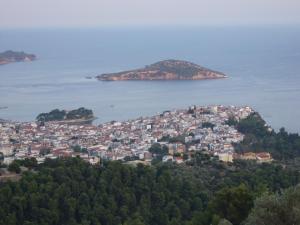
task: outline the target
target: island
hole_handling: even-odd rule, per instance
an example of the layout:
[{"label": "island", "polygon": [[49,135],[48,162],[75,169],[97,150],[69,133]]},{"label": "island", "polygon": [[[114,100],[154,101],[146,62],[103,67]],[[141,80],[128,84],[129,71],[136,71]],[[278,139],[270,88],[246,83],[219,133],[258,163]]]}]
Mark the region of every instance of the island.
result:
[{"label": "island", "polygon": [[74,110],[66,111],[68,110],[63,110],[55,109],[51,111],[48,113],[42,113],[37,116],[36,120],[39,122],[46,122],[55,121],[60,123],[77,124],[81,124],[90,123],[97,118],[95,118],[92,110],[84,108],[85,107],[81,107],[79,108]]},{"label": "island", "polygon": [[177,60],[168,60],[160,61],[156,63],[149,65],[143,68],[127,71],[115,73],[105,74],[99,75],[95,78],[102,81],[113,81],[136,80],[196,80],[213,79],[226,78],[227,76],[220,72],[212,70],[206,68],[193,63],[187,61]]},{"label": "island", "polygon": [[36,60],[36,56],[33,54],[28,54],[24,52],[17,52],[9,50],[10,51],[7,51],[0,53],[0,65],[2,65],[17,62],[26,62]]}]

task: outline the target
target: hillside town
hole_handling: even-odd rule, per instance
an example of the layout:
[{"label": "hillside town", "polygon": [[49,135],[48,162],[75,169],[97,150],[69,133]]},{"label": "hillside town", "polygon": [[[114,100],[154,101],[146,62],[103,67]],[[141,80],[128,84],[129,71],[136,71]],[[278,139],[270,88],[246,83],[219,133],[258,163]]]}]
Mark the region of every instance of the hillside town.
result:
[{"label": "hillside town", "polygon": [[[161,146],[165,149],[165,153],[161,159],[164,162],[169,161],[180,163],[190,159],[191,153],[199,151],[203,151],[218,157],[222,161],[231,162],[235,156],[234,148],[233,144],[241,142],[244,138],[243,134],[239,133],[233,126],[229,126],[227,122],[230,118],[238,120],[245,118],[255,111],[249,107],[222,106],[194,106],[187,109],[182,109],[171,111],[165,111],[160,114],[149,117],[142,117],[135,119],[121,122],[113,121],[99,125],[85,124],[83,125],[65,124],[52,121],[43,123],[37,122],[20,122],[0,121],[0,151],[2,154],[2,159],[5,164],[10,164],[14,159],[35,158],[39,164],[44,162],[46,158],[73,157],[80,157],[92,164],[96,164],[101,162],[101,160],[121,160],[131,163],[139,162],[146,164],[150,164],[156,154],[148,150],[154,145]],[[270,154],[264,153],[259,155],[253,154],[246,154],[246,159],[259,159],[263,161],[271,160]]]}]

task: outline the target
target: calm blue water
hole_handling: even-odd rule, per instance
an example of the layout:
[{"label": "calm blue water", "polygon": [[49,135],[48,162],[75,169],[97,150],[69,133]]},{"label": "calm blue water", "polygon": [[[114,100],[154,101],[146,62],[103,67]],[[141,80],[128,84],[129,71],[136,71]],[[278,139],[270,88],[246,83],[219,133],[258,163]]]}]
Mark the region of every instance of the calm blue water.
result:
[{"label": "calm blue water", "polygon": [[[0,110],[0,118],[22,121],[34,120],[37,114],[57,108],[73,109],[82,106],[93,109],[100,122],[133,118],[143,115],[151,115],[164,110],[185,107],[194,104],[199,105],[216,104],[249,105],[260,112],[270,125],[277,129],[283,126],[290,132],[300,132],[300,27],[247,27],[225,28],[191,27],[189,28],[141,28],[57,30],[0,30],[0,51],[9,50],[23,50],[37,55],[39,60],[28,63],[18,63],[0,66],[0,107],[5,105],[9,108]],[[140,67],[164,59],[171,58],[188,60],[210,68],[224,72],[228,75],[229,79],[202,81],[151,81],[103,82],[85,79],[86,76],[93,76],[103,73],[120,71]]]}]

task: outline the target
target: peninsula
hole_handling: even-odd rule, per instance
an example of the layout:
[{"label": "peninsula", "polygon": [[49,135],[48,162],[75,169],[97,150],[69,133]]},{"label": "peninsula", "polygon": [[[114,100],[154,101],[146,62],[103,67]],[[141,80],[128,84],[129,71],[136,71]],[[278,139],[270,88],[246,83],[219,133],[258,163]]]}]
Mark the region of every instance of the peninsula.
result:
[{"label": "peninsula", "polygon": [[86,109],[83,107],[77,109],[68,111],[64,110],[55,109],[48,113],[42,113],[37,116],[36,120],[39,122],[45,122],[54,121],[64,123],[74,124],[83,123],[88,123],[92,122],[95,118],[92,110]]},{"label": "peninsula", "polygon": [[214,71],[190,62],[179,60],[164,60],[147,66],[143,68],[127,71],[115,73],[105,74],[100,75],[96,77],[98,80],[105,81],[113,81],[136,80],[194,80],[213,79],[226,78],[226,75],[220,72]]},{"label": "peninsula", "polygon": [[24,62],[36,60],[36,56],[33,54],[28,54],[24,52],[17,52],[9,50],[10,51],[7,51],[0,53],[0,65],[2,65],[17,62]]}]

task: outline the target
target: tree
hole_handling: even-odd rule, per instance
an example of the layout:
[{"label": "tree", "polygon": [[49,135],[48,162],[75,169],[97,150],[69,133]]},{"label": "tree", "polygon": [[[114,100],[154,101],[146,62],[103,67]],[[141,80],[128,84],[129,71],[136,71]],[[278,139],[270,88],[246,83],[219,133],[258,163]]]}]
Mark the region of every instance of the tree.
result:
[{"label": "tree", "polygon": [[238,121],[232,116],[230,117],[229,118],[226,122],[227,125],[232,126],[236,126],[238,123]]},{"label": "tree", "polygon": [[242,184],[240,186],[232,188],[227,188],[223,189],[216,193],[215,198],[210,202],[209,209],[212,213],[217,215],[221,218],[224,218],[230,221],[234,225],[239,225],[247,216],[253,205],[253,197],[250,191],[246,186]]},{"label": "tree", "polygon": [[18,162],[17,161],[13,161],[10,165],[9,163],[8,170],[8,171],[17,173],[18,175],[21,171],[20,166]]},{"label": "tree", "polygon": [[168,154],[168,147],[164,145],[160,145],[159,143],[155,143],[149,148],[149,152],[153,154],[154,157],[151,163],[154,165],[155,165],[161,162],[161,161],[163,157],[163,156]]},{"label": "tree", "polygon": [[164,145],[163,146],[158,143],[154,143],[149,149],[149,153],[150,152],[154,154],[160,155],[164,155],[168,154],[168,147]]},{"label": "tree", "polygon": [[[32,170],[23,173],[20,180],[15,182],[2,182],[0,186],[0,224],[30,225],[34,224],[51,225],[65,224],[72,225],[86,224],[97,225],[113,225],[117,224],[140,225],[177,225],[181,224],[190,225],[226,225],[230,222],[235,225],[239,225],[248,215],[253,205],[253,199],[265,192],[275,192],[299,183],[300,179],[300,159],[297,166],[288,165],[284,168],[275,164],[259,164],[242,161],[237,161],[229,164],[213,161],[209,155],[198,154],[198,162],[187,165],[165,164],[159,164],[155,166],[146,166],[139,164],[135,167],[129,166],[116,161],[105,161],[101,167],[88,164],[79,158],[47,159]],[[278,211],[279,206],[274,207],[274,214],[283,214],[284,221],[288,221],[286,214],[295,219],[297,215],[299,198],[295,194],[286,200],[282,207],[286,208],[286,211]],[[14,161],[14,165],[26,165],[25,160]],[[297,220],[290,220],[296,224]]]},{"label": "tree", "polygon": [[300,186],[292,188],[285,191],[281,194],[276,194],[264,196],[256,200],[254,207],[252,211],[246,221],[244,225],[293,225],[300,224]]},{"label": "tree", "polygon": [[49,148],[44,148],[40,149],[40,150],[39,154],[43,156],[44,156],[50,153],[51,151],[51,149]]},{"label": "tree", "polygon": [[208,122],[204,122],[203,124],[202,122],[202,128],[210,128],[212,129],[216,126],[212,123]]},{"label": "tree", "polygon": [[36,158],[32,157],[33,158],[27,158],[19,162],[19,164],[30,169],[32,169],[37,168],[38,164]]},{"label": "tree", "polygon": [[0,166],[4,160],[4,155],[1,151],[0,154]]}]

